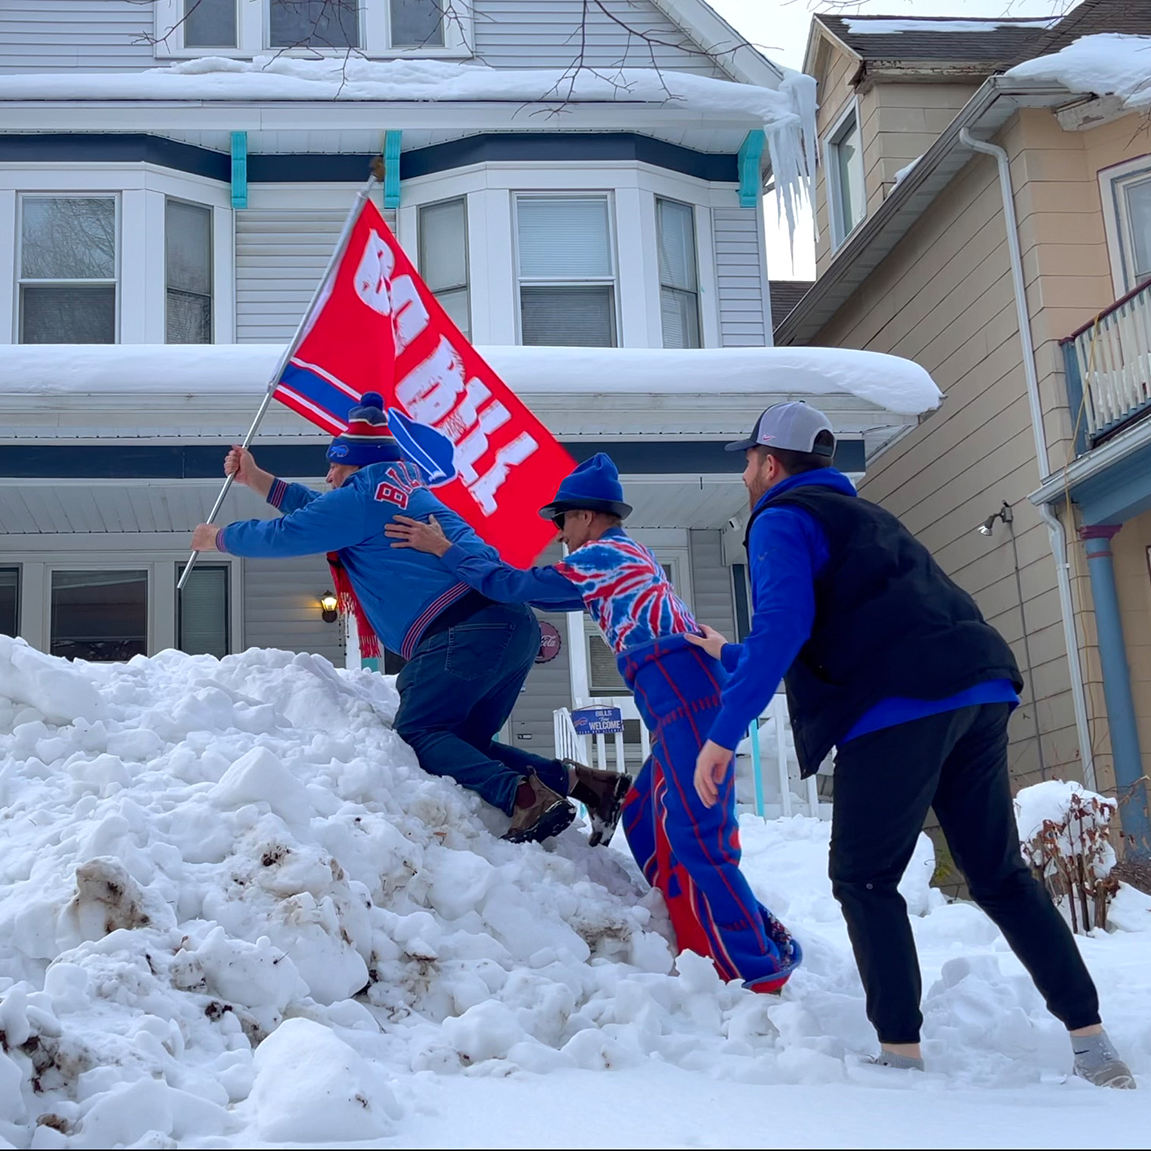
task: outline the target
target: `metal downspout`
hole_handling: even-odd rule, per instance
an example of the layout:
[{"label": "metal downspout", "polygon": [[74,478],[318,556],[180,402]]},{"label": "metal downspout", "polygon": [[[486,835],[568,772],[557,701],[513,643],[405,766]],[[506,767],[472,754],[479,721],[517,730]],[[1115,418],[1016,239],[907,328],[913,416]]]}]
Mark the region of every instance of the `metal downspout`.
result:
[{"label": "metal downspout", "polygon": [[[965,126],[960,133],[961,142],[977,152],[991,156],[996,160],[1004,212],[1023,361],[1035,448],[1041,483],[1051,475],[1039,390],[1035,353],[1026,298],[1024,277],[1008,155],[1002,147],[976,139]],[[1077,735],[1085,785],[1091,790],[1098,790],[1088,723],[1085,692],[1080,661],[1080,644],[1071,593],[1066,534],[1062,522],[1047,504],[1041,504],[1038,509],[1048,528],[1050,545],[1056,568],[1057,584],[1064,630]]]}]

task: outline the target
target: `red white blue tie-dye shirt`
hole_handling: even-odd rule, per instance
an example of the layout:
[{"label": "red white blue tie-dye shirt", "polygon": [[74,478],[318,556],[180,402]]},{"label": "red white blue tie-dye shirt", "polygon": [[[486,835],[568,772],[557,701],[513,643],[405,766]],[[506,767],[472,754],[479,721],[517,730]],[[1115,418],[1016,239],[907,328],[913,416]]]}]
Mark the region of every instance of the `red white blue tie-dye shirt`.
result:
[{"label": "red white blue tie-dye shirt", "polygon": [[587,610],[616,654],[658,638],[701,631],[686,604],[679,598],[654,554],[631,539],[622,529],[612,528],[599,539],[576,550],[555,565],[524,570],[516,569],[456,543],[441,557],[453,573],[494,601],[528,603],[545,610],[562,611]]},{"label": "red white blue tie-dye shirt", "polygon": [[674,590],[662,566],[651,551],[631,539],[620,529],[611,529],[598,540],[584,545],[555,565],[555,569],[578,589],[585,607],[616,654],[658,638],[700,630],[690,611]]}]

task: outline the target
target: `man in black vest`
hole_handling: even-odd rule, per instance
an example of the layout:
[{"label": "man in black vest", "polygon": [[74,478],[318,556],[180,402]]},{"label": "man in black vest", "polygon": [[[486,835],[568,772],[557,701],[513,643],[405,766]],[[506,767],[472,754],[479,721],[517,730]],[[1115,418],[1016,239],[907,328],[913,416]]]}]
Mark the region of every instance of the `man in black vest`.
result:
[{"label": "man in black vest", "polygon": [[1010,649],[998,632],[984,621],[973,599],[946,576],[925,549],[893,515],[857,496],[848,478],[831,467],[836,442],[826,416],[802,403],[783,403],[764,411],[748,439],[727,447],[747,453],[744,480],[753,507],[746,540],[755,610],[751,633],[742,645],[729,644],[711,628],[698,640],[732,672],[723,694],[723,707],[698,758],[695,783],[703,802],[713,804],[737,744],[784,678],[800,770],[809,777],[836,748],[829,875],[843,912],[865,990],[868,1016],[879,1034],[881,1065],[922,1070],[919,967],[906,906],[897,889],[931,806],[975,900],[995,922],[1072,1038],[1076,1073],[1100,1086],[1134,1087],[1134,1081],[1101,1027],[1097,993],[1066,923],[1022,860],[1008,775],[1007,723],[1023,683]]}]

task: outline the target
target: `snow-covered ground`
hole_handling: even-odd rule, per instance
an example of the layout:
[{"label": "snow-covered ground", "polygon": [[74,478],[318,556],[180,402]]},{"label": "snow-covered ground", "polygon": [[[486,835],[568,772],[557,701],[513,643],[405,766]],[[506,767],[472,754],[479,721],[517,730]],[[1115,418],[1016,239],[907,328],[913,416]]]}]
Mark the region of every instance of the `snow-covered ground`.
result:
[{"label": "snow-covered ground", "polygon": [[[319,657],[258,650],[220,660],[168,652],[124,665],[68,665],[0,635],[0,1137],[17,1146],[240,1146],[370,1141],[379,1146],[1064,1146],[1069,1139],[1143,1146],[1151,1117],[1151,1092],[1104,1092],[1067,1079],[1068,1044],[991,924],[971,905],[947,905],[927,883],[933,864],[925,839],[904,883],[925,970],[927,1076],[862,1066],[873,1045],[843,926],[826,878],[827,825],[811,820],[743,821],[746,869],[758,893],[802,938],[807,963],[778,1000],[720,984],[708,962],[687,954],[674,971],[664,910],[620,850],[590,850],[577,826],[546,849],[500,842],[503,820],[454,784],[426,777],[388,725],[398,700],[388,679],[336,670]],[[1110,1030],[1139,1077],[1151,1074],[1151,900],[1124,888],[1110,934],[1081,941],[1100,984]]]}]

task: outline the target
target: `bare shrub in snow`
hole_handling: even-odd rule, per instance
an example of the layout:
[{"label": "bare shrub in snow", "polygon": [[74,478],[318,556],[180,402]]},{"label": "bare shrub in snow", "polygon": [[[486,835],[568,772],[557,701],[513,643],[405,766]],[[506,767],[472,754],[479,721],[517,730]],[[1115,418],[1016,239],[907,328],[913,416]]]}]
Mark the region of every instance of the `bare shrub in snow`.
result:
[{"label": "bare shrub in snow", "polygon": [[1086,934],[1095,928],[1106,929],[1108,907],[1120,884],[1112,874],[1117,859],[1108,837],[1110,820],[1116,809],[1115,802],[1082,788],[1078,783],[1050,781],[1020,791],[1015,806],[1023,854],[1045,885],[1057,906],[1069,919],[1073,932]]}]

